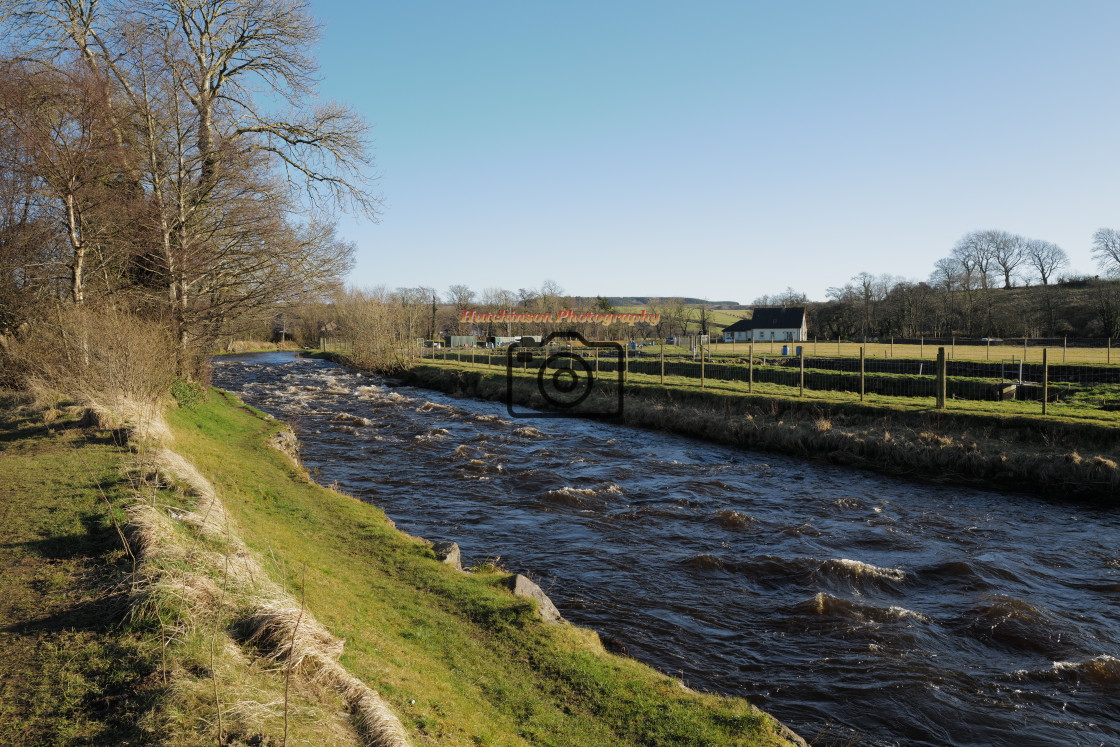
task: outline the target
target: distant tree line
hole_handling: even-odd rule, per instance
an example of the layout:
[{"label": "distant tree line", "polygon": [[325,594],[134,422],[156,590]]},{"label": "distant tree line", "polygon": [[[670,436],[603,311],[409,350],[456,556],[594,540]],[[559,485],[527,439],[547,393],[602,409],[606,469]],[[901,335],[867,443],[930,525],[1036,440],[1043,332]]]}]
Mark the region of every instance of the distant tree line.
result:
[{"label": "distant tree line", "polygon": [[977,230],[963,235],[947,257],[937,260],[927,281],[914,281],[883,274],[859,273],[843,286],[828,288],[826,302],[810,304],[810,335],[854,339],[931,336],[996,337],[1113,337],[1120,333],[1120,282],[1110,278],[1120,277],[1120,231],[1103,227],[1093,235],[1093,255],[1105,278],[1068,275],[1069,260],[1064,250],[1054,243],[997,230]]},{"label": "distant tree line", "polygon": [[[639,307],[660,317],[656,323],[621,324],[573,323],[557,319],[560,311],[622,313],[606,296],[588,297],[569,296],[555,281],[546,280],[537,288],[520,288],[515,291],[494,287],[476,291],[463,284],[454,284],[441,293],[431,287],[408,287],[340,290],[327,302],[304,305],[292,311],[290,328],[298,339],[311,345],[324,338],[369,346],[374,337],[384,341],[376,350],[363,348],[363,362],[374,367],[395,368],[419,354],[421,341],[439,341],[446,335],[493,337],[540,335],[573,330],[590,339],[652,339],[692,333],[718,334],[722,327],[713,322],[713,304],[687,303],[684,298],[649,299]],[[554,321],[528,324],[489,321],[476,323],[460,321],[462,311],[497,312],[504,311],[550,316]]]}]

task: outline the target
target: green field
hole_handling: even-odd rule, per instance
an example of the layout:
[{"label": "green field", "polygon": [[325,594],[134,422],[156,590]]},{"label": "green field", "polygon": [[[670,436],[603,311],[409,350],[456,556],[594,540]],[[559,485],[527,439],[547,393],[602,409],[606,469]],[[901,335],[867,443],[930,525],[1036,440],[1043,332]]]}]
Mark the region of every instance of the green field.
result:
[{"label": "green field", "polygon": [[[780,354],[782,346],[788,346],[792,352],[799,345],[807,356],[858,358],[861,347],[868,358],[936,359],[940,346],[944,346],[949,360],[987,360],[996,361],[1013,359],[1036,363],[1042,362],[1042,347],[1017,345],[1007,343],[987,345],[921,344],[864,343],[812,340],[805,342],[768,342],[754,343],[755,354]],[[1061,347],[1063,346],[1046,347],[1049,363],[1090,363],[1120,366],[1120,350],[1113,350],[1106,347]],[[750,343],[720,343],[711,344],[712,354],[718,356],[745,356],[748,352]]]}]

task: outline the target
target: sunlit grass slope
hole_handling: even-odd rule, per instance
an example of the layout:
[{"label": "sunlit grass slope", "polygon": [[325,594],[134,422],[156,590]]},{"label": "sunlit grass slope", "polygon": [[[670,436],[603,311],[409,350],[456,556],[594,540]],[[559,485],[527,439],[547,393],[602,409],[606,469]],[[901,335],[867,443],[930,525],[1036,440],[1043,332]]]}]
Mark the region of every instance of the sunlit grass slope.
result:
[{"label": "sunlit grass slope", "polygon": [[377,508],[306,481],[304,473],[266,443],[279,423],[216,391],[198,405],[170,414],[176,449],[212,481],[248,546],[266,560],[272,574],[332,632],[347,639],[342,663],[389,702],[417,743],[479,745],[531,744],[554,745],[618,745],[783,744],[776,722],[743,700],[698,693],[640,663],[604,652],[593,632],[566,625],[548,626],[538,618],[531,603],[511,596],[501,584],[506,575],[497,571],[464,574],[438,562],[426,542],[401,534]]}]

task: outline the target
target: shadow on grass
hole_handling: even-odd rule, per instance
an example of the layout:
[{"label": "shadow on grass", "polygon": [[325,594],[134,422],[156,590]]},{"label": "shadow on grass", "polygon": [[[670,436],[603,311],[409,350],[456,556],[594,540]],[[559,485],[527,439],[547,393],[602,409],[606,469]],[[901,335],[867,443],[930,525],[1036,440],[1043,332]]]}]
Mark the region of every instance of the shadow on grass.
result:
[{"label": "shadow on grass", "polygon": [[107,633],[120,627],[128,610],[128,597],[126,591],[121,590],[104,594],[94,599],[76,602],[45,616],[25,620],[0,628],[0,634],[32,636],[48,633],[66,631],[86,631],[96,633]]}]

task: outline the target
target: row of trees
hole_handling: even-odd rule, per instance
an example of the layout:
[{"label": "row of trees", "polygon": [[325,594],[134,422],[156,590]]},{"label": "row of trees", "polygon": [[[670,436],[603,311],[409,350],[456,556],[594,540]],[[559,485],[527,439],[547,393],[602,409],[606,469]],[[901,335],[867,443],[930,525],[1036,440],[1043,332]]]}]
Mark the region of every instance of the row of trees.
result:
[{"label": "row of trees", "polygon": [[[948,256],[937,261],[928,281],[912,281],[888,275],[857,274],[846,285],[827,289],[827,302],[811,305],[811,333],[824,337],[949,336],[1049,336],[1054,335],[1113,336],[1119,332],[1114,309],[1120,305],[1120,285],[1115,281],[1064,275],[1070,264],[1065,251],[1052,242],[1022,237],[1003,230],[972,231],[959,240]],[[1103,228],[1094,233],[1093,255],[1103,273],[1113,276],[1120,275],[1120,231]]]},{"label": "row of trees", "polygon": [[538,288],[522,288],[515,291],[490,287],[479,292],[459,283],[441,293],[430,287],[355,289],[338,290],[327,302],[303,305],[291,311],[285,325],[288,333],[304,344],[317,344],[322,338],[346,342],[363,364],[393,369],[419,353],[418,340],[437,340],[446,335],[508,336],[526,334],[542,334],[573,329],[588,339],[660,338],[695,332],[719,333],[710,306],[687,304],[683,298],[660,299],[644,306],[647,313],[661,315],[657,323],[620,324],[578,323],[559,321],[525,324],[489,321],[476,323],[460,323],[461,311],[494,312],[509,311],[547,315],[556,320],[561,311],[620,313],[607,298],[570,297],[555,281],[547,280]]},{"label": "row of trees", "polygon": [[364,121],[342,105],[316,102],[314,46],[320,29],[302,0],[141,0],[134,2],[71,0],[8,0],[0,10],[0,218],[0,341],[20,329],[31,335],[59,307],[95,306],[127,311],[165,326],[176,341],[183,366],[224,332],[274,311],[277,304],[318,298],[341,281],[352,264],[353,246],[337,237],[334,218],[339,207],[376,217],[379,202],[368,192],[370,159]]}]

